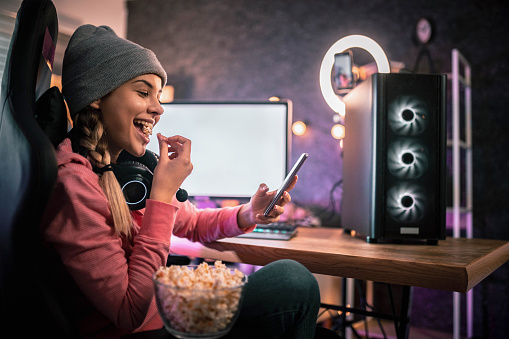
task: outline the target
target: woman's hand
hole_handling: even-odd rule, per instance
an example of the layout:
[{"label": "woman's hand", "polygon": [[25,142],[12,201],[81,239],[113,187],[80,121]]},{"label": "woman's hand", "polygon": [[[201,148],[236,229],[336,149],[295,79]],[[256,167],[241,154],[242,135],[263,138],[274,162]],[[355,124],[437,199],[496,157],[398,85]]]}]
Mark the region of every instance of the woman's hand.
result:
[{"label": "woman's hand", "polygon": [[168,203],[171,203],[177,191],[185,179],[191,174],[193,167],[190,157],[191,147],[191,141],[181,136],[164,137],[160,134],[157,134],[160,152],[159,162],[155,169],[154,174],[151,191],[150,198],[156,200]]},{"label": "woman's hand", "polygon": [[277,190],[269,192],[269,188],[265,184],[261,184],[256,192],[247,204],[243,205],[238,214],[238,223],[240,228],[246,228],[254,225],[255,224],[267,224],[279,221],[280,217],[284,212],[284,206],[291,201],[291,196],[289,192],[296,185],[297,179],[296,175],[285,191],[280,199],[276,204],[267,217],[264,214],[266,208],[276,194]]}]

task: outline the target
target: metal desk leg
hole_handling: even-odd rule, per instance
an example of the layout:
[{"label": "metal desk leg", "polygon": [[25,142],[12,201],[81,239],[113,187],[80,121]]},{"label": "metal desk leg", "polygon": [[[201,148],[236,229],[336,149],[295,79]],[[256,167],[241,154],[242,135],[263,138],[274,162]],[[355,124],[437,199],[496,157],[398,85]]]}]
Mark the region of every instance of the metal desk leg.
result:
[{"label": "metal desk leg", "polygon": [[[340,334],[341,338],[346,338],[346,326],[347,328],[346,319],[346,312],[342,310],[340,317],[341,320],[340,325]],[[347,279],[343,277],[342,280],[342,285],[341,287],[342,291],[341,302],[344,307],[348,306],[347,305],[346,303],[347,291],[346,285]]]},{"label": "metal desk leg", "polygon": [[399,339],[404,339],[408,338],[409,332],[409,322],[412,305],[412,298],[413,288],[410,286],[403,286],[402,296],[400,308],[400,312],[399,317],[396,313],[396,310],[391,286],[389,283],[388,286],[391,306],[394,319],[394,323],[397,337]]}]

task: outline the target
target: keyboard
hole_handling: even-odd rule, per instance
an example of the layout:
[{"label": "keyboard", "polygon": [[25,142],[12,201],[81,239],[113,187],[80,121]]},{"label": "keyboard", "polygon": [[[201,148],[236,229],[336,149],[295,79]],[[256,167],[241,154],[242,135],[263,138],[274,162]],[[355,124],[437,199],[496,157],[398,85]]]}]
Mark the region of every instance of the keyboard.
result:
[{"label": "keyboard", "polygon": [[280,222],[270,224],[266,225],[258,225],[251,233],[242,234],[236,237],[247,238],[265,239],[278,240],[290,240],[297,232],[297,225],[292,223]]}]

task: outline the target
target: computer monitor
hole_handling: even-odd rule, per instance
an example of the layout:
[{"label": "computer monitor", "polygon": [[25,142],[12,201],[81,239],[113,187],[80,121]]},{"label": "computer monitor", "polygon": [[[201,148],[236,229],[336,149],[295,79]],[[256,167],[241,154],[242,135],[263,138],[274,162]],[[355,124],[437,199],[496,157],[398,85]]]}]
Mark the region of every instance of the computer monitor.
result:
[{"label": "computer monitor", "polygon": [[177,101],[163,104],[164,112],[159,122],[154,128],[151,140],[147,148],[159,154],[158,142],[155,136],[159,132],[166,136],[179,135],[192,140],[191,160],[194,167],[193,171],[181,186],[193,197],[228,198],[236,199],[249,198],[255,193],[260,183],[266,183],[272,191],[277,189],[286,175],[291,151],[291,124],[292,118],[291,101],[235,102],[200,102]]}]

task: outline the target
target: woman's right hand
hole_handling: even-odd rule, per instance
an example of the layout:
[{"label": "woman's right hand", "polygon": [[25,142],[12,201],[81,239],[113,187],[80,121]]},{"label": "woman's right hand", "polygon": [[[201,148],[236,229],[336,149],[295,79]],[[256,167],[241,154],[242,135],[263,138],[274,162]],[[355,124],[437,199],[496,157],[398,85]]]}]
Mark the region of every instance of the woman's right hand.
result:
[{"label": "woman's right hand", "polygon": [[177,191],[183,182],[191,173],[193,169],[190,156],[191,148],[191,141],[181,136],[165,137],[158,132],[157,136],[159,144],[160,153],[158,165],[155,168],[150,197],[151,199],[169,203],[171,203]]}]

